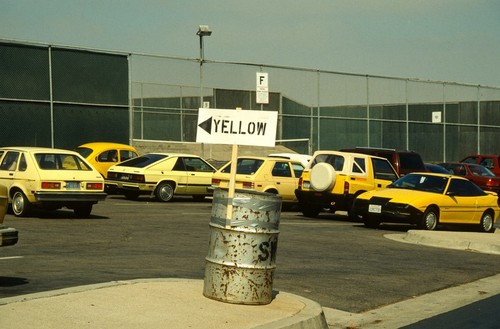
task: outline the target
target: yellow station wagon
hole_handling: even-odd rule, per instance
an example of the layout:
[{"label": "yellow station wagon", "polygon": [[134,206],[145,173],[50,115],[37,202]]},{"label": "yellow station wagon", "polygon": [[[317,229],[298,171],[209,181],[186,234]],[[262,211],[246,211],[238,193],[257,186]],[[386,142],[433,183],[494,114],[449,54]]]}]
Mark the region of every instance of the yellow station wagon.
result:
[{"label": "yellow station wagon", "polygon": [[[277,194],[281,196],[283,202],[297,202],[294,192],[298,184],[298,180],[302,173],[304,167],[300,161],[295,160],[283,159],[276,157],[254,157],[246,156],[237,158],[237,167],[235,179],[235,188],[240,189],[246,189],[261,192],[265,192]],[[227,188],[229,184],[231,163],[229,162],[213,175],[212,184],[213,188]]]},{"label": "yellow station wagon", "polygon": [[88,217],[92,210],[93,204],[105,199],[104,186],[104,181],[101,175],[77,153],[73,151],[59,149],[32,147],[6,147],[0,149],[0,184],[5,185],[8,190],[9,202],[12,206],[13,213],[17,216],[27,216],[34,207],[56,210],[65,207],[72,209],[78,217]]},{"label": "yellow station wagon", "polygon": [[190,195],[196,200],[201,200],[213,193],[210,189],[212,176],[216,169],[212,165],[199,156],[188,154],[149,153],[126,161],[111,167],[108,171],[106,183],[111,192],[122,194],[129,199],[136,199],[141,195],[153,195],[158,200],[164,202],[170,201],[174,195]]}]

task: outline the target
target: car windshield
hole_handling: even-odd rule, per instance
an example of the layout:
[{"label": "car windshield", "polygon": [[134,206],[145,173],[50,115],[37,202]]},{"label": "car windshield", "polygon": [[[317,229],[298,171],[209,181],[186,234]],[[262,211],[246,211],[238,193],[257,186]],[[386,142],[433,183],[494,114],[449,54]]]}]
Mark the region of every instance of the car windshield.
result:
[{"label": "car windshield", "polygon": [[93,150],[89,148],[85,147],[78,147],[78,148],[74,150],[82,156],[82,157],[86,158],[91,154]]},{"label": "car windshield", "polygon": [[47,170],[93,170],[88,165],[77,156],[72,154],[37,153],[35,156],[36,161],[40,169]]},{"label": "car windshield", "polygon": [[417,190],[422,191],[443,194],[447,184],[449,177],[438,176],[423,174],[407,174],[388,186],[388,187],[393,188],[397,188]]},{"label": "car windshield", "polygon": [[473,175],[487,177],[495,177],[496,175],[487,168],[481,165],[469,165],[470,170]]},{"label": "car windshield", "polygon": [[[241,158],[237,160],[237,174],[243,174],[250,175],[255,174],[260,167],[261,167],[265,160],[257,159]],[[230,173],[231,168],[231,164],[229,162],[221,171],[221,172],[226,173]]]},{"label": "car windshield", "polygon": [[121,166],[132,167],[143,168],[151,164],[163,159],[167,157],[167,155],[159,154],[147,154],[134,158],[130,159],[121,163],[117,164],[117,166]]}]

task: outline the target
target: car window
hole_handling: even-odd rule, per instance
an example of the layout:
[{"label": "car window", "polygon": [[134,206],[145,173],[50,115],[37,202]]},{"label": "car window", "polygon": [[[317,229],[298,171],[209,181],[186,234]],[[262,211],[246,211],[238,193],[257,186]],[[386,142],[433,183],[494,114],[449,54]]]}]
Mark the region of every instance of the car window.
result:
[{"label": "car window", "polygon": [[40,169],[47,170],[93,170],[84,161],[77,156],[73,154],[46,153],[45,153],[35,153],[35,159]]},{"label": "car window", "polygon": [[343,171],[344,163],[345,163],[345,159],[343,156],[335,154],[318,154],[313,160],[310,167],[313,168],[316,164],[321,163],[328,163],[337,171]]},{"label": "car window", "polygon": [[91,154],[93,150],[89,148],[85,147],[79,147],[74,150],[82,156],[82,157],[86,158]]},{"label": "car window", "polygon": [[468,157],[466,158],[462,161],[460,162],[468,163],[472,163],[472,164],[476,163],[476,159],[478,158],[475,157]]},{"label": "car window", "polygon": [[98,162],[118,162],[118,151],[116,150],[108,150],[99,154],[97,158]]},{"label": "car window", "polygon": [[374,176],[376,179],[380,179],[394,181],[399,178],[398,177],[396,173],[390,164],[386,159],[382,159],[372,158],[372,160],[374,171]]},{"label": "car window", "polygon": [[494,166],[494,162],[492,158],[484,158],[481,162],[480,164],[489,169],[492,169]]},{"label": "car window", "polygon": [[163,159],[167,157],[167,155],[159,154],[147,154],[142,156],[136,157],[120,163],[116,165],[119,166],[125,166],[132,167],[143,168],[153,163]]},{"label": "car window", "polygon": [[22,153],[20,158],[18,170],[21,171],[26,171],[27,167],[27,164],[26,159],[24,154]]},{"label": "car window", "polygon": [[487,194],[483,191],[483,190],[473,183],[468,180],[458,179],[452,179],[452,180],[448,189],[447,194],[455,195],[460,196],[479,196]]},{"label": "car window", "polygon": [[139,155],[134,152],[129,150],[120,150],[120,159],[121,161],[125,161],[127,160],[138,156]]},{"label": "car window", "polygon": [[[255,173],[261,167],[264,162],[264,160],[258,159],[241,158],[237,160],[237,174],[245,174],[250,175]],[[221,172],[226,173],[230,173],[231,165],[229,162],[224,168],[222,168]]]},{"label": "car window", "polygon": [[408,170],[415,171],[425,171],[425,167],[423,162],[421,158],[418,154],[414,153],[399,153],[400,167]]},{"label": "car window", "polygon": [[79,157],[73,154],[46,153],[35,153],[35,159],[40,169],[47,170],[92,170],[92,168],[90,167]]},{"label": "car window", "polygon": [[359,173],[366,173],[366,159],[364,158],[354,158],[352,172]]},{"label": "car window", "polygon": [[295,177],[299,177],[301,176],[304,169],[304,168],[301,164],[293,163],[292,162],[292,167],[294,174]]},{"label": "car window", "polygon": [[272,176],[283,177],[292,177],[291,169],[289,163],[287,162],[276,162],[273,167],[272,172]]},{"label": "car window", "polygon": [[186,169],[187,171],[206,172],[212,172],[213,168],[206,162],[199,158],[187,157],[183,158],[182,158]]},{"label": "car window", "polygon": [[448,177],[436,176],[431,175],[413,174],[407,174],[390,185],[390,187],[397,188],[401,188],[419,190],[429,192],[440,193],[441,195],[444,191],[448,182]]},{"label": "car window", "polygon": [[0,170],[5,170],[12,171],[16,170],[18,162],[19,154],[19,152],[15,151],[8,151],[5,155],[1,163],[0,164]]}]

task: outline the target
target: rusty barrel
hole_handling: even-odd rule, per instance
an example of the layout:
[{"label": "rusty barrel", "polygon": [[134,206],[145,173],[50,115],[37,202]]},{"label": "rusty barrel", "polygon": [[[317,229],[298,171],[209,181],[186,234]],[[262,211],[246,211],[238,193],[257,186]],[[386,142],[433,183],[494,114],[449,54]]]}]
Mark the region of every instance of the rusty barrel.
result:
[{"label": "rusty barrel", "polygon": [[[203,295],[209,298],[229,303],[261,305],[271,303],[273,296],[272,287],[275,265],[279,230],[279,224],[282,198],[275,194],[236,190],[232,200],[228,199],[228,189],[215,189],[213,196],[213,200],[210,225],[210,236],[209,249],[206,262]],[[232,215],[228,213],[228,205],[232,205]]]}]

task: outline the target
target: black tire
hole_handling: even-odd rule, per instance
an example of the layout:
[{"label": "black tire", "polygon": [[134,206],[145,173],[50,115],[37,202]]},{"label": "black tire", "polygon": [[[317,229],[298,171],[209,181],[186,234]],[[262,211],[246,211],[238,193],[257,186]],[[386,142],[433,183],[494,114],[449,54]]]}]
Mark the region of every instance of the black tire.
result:
[{"label": "black tire", "polygon": [[365,226],[369,228],[376,229],[378,228],[380,224],[380,220],[372,218],[369,216],[363,216],[363,222]]},{"label": "black tire", "polygon": [[197,202],[201,202],[205,200],[205,195],[192,195],[192,196],[194,200],[195,201]]},{"label": "black tire", "polygon": [[22,191],[18,190],[13,193],[14,194],[12,198],[12,210],[15,216],[20,217],[24,217],[28,216],[31,211],[32,207],[31,203],[29,201]]},{"label": "black tire", "polygon": [[154,194],[157,200],[163,202],[167,202],[171,201],[174,195],[174,189],[175,191],[173,184],[168,182],[161,182],[157,187]]},{"label": "black tire", "polygon": [[422,217],[417,225],[419,229],[426,230],[435,230],[439,222],[439,212],[436,208],[432,207],[428,207],[430,208],[427,208]]},{"label": "black tire", "polygon": [[301,206],[301,210],[304,216],[311,218],[316,218],[319,214],[321,209],[319,207],[311,206]]},{"label": "black tire", "polygon": [[131,200],[137,200],[139,196],[139,193],[134,191],[127,191],[123,192],[123,193],[126,199]]},{"label": "black tire", "polygon": [[480,225],[480,230],[483,232],[489,233],[493,233],[495,232],[494,221],[493,217],[490,212],[486,211],[482,216],[481,218]]},{"label": "black tire", "polygon": [[92,211],[93,205],[92,203],[85,203],[77,206],[73,209],[75,216],[81,218],[85,218],[89,217]]}]

